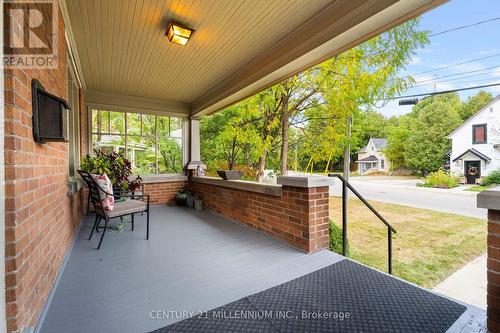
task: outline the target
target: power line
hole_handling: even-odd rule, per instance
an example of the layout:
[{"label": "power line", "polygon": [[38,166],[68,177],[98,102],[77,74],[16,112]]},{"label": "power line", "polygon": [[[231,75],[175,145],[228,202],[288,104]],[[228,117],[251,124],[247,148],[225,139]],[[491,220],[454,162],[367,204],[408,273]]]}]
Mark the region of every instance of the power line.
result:
[{"label": "power line", "polygon": [[[481,76],[487,75],[491,75],[491,73],[487,72],[486,73],[482,73],[464,76],[456,78],[447,79],[435,81],[433,81],[421,84],[415,85],[416,86],[429,85],[427,84],[440,83],[447,82],[458,81],[464,79]],[[491,79],[490,77],[489,79]]]},{"label": "power line", "polygon": [[500,17],[496,17],[494,18],[493,18],[481,21],[467,25],[457,27],[442,31],[437,33],[429,34],[429,37],[432,37],[451,32],[459,30],[468,28],[486,23],[498,20],[500,20]]},{"label": "power line", "polygon": [[[496,66],[489,67],[481,69],[468,71],[451,74],[437,77],[431,78],[433,79],[428,79],[420,81],[416,81],[415,84],[419,84],[427,82],[431,82],[431,83],[436,80],[450,77],[455,76],[457,76],[465,74],[480,72],[488,70],[493,69],[500,67],[500,65],[496,65]],[[485,74],[490,74],[489,72]],[[457,79],[461,79],[459,78],[454,78]]]},{"label": "power line", "polygon": [[452,65],[448,65],[429,70],[421,72],[411,74],[404,76],[406,77],[419,75],[441,70],[453,67],[474,62],[481,60],[487,59],[500,56],[500,53],[495,53],[497,54],[489,55],[484,57],[476,58],[466,61],[458,63]]},{"label": "power line", "polygon": [[461,91],[477,89],[496,86],[500,86],[500,83],[493,83],[495,84],[490,84],[478,86],[448,90],[443,91],[426,93],[398,96],[395,97],[382,99],[383,100],[394,100],[399,99],[416,97],[425,96],[430,96],[449,93]]},{"label": "power line", "polygon": [[488,78],[484,79],[479,79],[471,80],[462,82],[458,82],[456,83],[463,84],[472,83],[488,81],[497,83],[500,79],[491,78]]}]

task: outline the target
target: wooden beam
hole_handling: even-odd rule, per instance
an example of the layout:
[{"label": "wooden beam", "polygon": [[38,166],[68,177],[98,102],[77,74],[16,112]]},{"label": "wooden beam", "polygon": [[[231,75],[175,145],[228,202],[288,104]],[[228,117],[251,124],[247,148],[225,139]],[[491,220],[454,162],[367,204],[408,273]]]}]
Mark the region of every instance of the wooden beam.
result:
[{"label": "wooden beam", "polygon": [[189,115],[189,106],[185,104],[162,100],[141,97],[120,95],[102,92],[90,91],[86,91],[85,101],[87,106],[95,108],[116,111],[138,112],[142,112],[175,116],[186,117]]},{"label": "wooden beam", "polygon": [[338,0],[333,2],[266,52],[262,54],[195,100],[191,105],[191,116],[196,117],[212,113],[237,102],[293,75],[317,64],[413,18],[447,1],[447,0]]}]

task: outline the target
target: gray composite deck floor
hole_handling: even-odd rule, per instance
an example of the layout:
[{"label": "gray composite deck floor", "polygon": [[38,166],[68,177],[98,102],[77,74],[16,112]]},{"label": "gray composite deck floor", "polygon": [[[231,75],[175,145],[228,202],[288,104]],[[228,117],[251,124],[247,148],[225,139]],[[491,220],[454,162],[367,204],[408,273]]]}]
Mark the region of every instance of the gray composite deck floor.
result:
[{"label": "gray composite deck floor", "polygon": [[[195,211],[179,207],[153,207],[151,213],[151,238],[146,242],[144,217],[136,217],[136,231],[108,232],[99,251],[94,250],[99,239],[95,235],[91,241],[86,240],[92,224],[89,217],[82,225],[69,258],[37,331],[46,333],[61,332],[147,332],[184,319],[190,314],[209,310],[291,280],[340,261],[343,257],[326,250],[311,254],[305,254],[285,244],[205,211]],[[478,311],[470,307],[450,330],[454,332],[477,326]]]}]

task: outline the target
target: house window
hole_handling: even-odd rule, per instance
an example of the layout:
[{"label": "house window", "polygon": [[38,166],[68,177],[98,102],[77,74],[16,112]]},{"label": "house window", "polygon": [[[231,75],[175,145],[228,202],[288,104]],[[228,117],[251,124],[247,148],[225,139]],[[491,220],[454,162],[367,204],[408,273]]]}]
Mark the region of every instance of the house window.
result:
[{"label": "house window", "polygon": [[473,140],[472,144],[482,144],[487,143],[487,125],[485,124],[482,124],[478,125],[473,125],[473,134],[472,132]]},{"label": "house window", "polygon": [[381,169],[384,169],[385,167],[385,163],[384,159],[381,159]]},{"label": "house window", "polygon": [[182,119],[178,118],[151,114],[98,110],[92,110],[90,115],[91,129],[90,137],[92,150],[100,150],[107,153],[114,152],[123,153],[131,161],[133,174],[156,174],[181,173],[183,165],[182,156]]},{"label": "house window", "polygon": [[79,118],[80,114],[79,105],[79,87],[75,79],[75,76],[72,67],[69,67],[68,72],[68,103],[71,109],[70,108],[68,119],[69,141],[68,173],[69,177],[75,177],[77,173],[76,172],[80,163],[80,129]]}]

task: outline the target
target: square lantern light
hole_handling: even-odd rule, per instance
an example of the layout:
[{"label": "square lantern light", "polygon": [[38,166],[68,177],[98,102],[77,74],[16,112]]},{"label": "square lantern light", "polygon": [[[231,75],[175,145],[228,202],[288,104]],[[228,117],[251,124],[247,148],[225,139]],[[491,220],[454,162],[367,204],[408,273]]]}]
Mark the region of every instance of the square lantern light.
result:
[{"label": "square lantern light", "polygon": [[191,35],[193,32],[193,30],[183,26],[177,23],[171,22],[170,22],[167,29],[166,35],[169,41],[176,44],[185,46],[189,40]]}]

